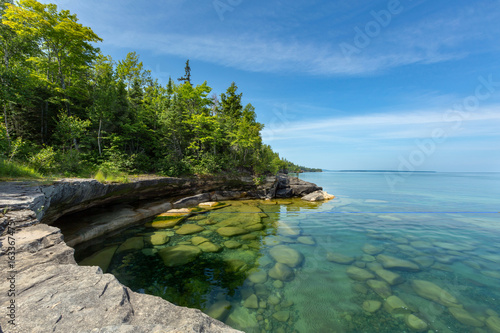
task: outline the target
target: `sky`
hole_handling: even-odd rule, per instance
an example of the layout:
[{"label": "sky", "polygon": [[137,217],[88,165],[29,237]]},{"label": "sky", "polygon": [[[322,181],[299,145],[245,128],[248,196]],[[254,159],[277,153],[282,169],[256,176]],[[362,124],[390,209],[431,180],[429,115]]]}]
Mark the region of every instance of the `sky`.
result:
[{"label": "sky", "polygon": [[224,93],[234,80],[243,96],[243,102],[255,105],[258,121],[264,124],[263,140],[283,157],[297,164],[331,170],[374,170],[480,172],[500,172],[500,23],[500,0],[452,1],[408,0],[345,0],[341,1],[293,0],[151,0],[147,1],[111,0],[52,0],[58,7],[76,13],[81,24],[91,27],[104,41],[98,45],[103,53],[117,61],[125,58],[127,52],[136,51],[145,65],[161,83],[184,76],[184,63],[189,58],[193,84],[208,83],[216,94]]}]

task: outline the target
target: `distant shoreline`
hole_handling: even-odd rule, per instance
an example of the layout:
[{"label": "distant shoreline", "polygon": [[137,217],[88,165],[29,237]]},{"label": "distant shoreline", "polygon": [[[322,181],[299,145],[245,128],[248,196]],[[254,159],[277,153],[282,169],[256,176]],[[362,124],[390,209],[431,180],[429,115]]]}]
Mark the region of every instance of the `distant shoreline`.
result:
[{"label": "distant shoreline", "polygon": [[437,171],[409,171],[389,170],[327,170],[323,169],[323,171],[334,172],[348,172],[365,173],[369,172],[386,173],[437,173]]}]

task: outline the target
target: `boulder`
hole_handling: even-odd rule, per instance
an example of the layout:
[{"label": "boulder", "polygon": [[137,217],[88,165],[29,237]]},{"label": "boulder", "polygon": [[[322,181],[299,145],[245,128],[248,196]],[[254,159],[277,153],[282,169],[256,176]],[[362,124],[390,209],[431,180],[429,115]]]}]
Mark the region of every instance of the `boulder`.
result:
[{"label": "boulder", "polygon": [[450,307],[461,307],[456,298],[446,291],[441,288],[435,284],[431,282],[422,280],[413,280],[411,284],[413,289],[417,295],[429,300],[433,301],[445,306]]},{"label": "boulder", "polygon": [[383,265],[384,268],[391,269],[410,271],[415,272],[420,270],[420,267],[416,264],[409,261],[389,256],[380,254],[375,258]]},{"label": "boulder", "polygon": [[279,263],[285,264],[293,268],[298,266],[302,263],[304,259],[303,255],[299,252],[285,245],[278,245],[271,248],[270,253],[269,253],[271,257]]},{"label": "boulder", "polygon": [[169,247],[162,249],[158,251],[159,256],[161,257],[165,265],[169,267],[180,266],[188,263],[194,260],[202,253],[201,249],[195,246],[187,245],[176,245],[178,246]]},{"label": "boulder", "polygon": [[336,198],[332,195],[331,195],[324,191],[316,191],[302,197],[301,199],[307,201],[313,202],[318,201],[330,200]]}]

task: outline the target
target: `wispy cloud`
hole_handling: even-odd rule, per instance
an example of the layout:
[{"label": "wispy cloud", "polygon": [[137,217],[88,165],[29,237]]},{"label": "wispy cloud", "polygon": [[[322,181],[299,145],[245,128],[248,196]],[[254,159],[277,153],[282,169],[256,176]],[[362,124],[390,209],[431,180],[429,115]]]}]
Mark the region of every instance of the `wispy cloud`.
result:
[{"label": "wispy cloud", "polygon": [[500,125],[500,104],[483,108],[479,111],[470,114],[459,122],[456,117],[447,117],[447,110],[435,110],[405,111],[394,113],[384,113],[346,117],[339,117],[315,120],[307,122],[289,122],[284,126],[273,128],[264,128],[262,137],[270,143],[275,141],[290,140],[298,141],[303,140],[312,140],[324,142],[348,142],[353,143],[390,140],[402,140],[424,138],[430,137],[434,129],[442,129],[448,137],[465,137],[500,136],[498,129]]}]

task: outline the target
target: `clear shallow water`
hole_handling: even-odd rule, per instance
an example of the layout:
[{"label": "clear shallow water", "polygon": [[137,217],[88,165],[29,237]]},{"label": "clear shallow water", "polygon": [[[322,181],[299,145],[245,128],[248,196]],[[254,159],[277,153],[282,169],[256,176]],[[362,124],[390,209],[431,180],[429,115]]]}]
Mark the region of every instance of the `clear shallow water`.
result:
[{"label": "clear shallow water", "polygon": [[[109,250],[87,262],[112,258],[107,271],[112,273],[122,282],[136,291],[157,295],[177,304],[199,308],[234,327],[247,332],[412,332],[420,324],[424,332],[498,332],[500,308],[500,174],[421,173],[407,176],[393,188],[389,187],[384,173],[301,173],[300,178],[318,184],[337,198],[326,203],[310,204],[298,200],[278,201],[274,205],[261,201],[231,202],[232,206],[190,218],[178,225],[199,225],[204,229],[189,235],[179,235],[176,229],[152,229],[139,224],[82,251],[77,249],[77,259],[82,259],[104,248]],[[175,247],[187,246],[191,251],[199,241],[216,247],[197,245],[208,251],[193,254],[194,260],[184,265],[167,267],[161,253]],[[216,230],[229,225],[249,229],[262,229],[231,237],[223,237]],[[159,243],[169,239],[164,245],[150,245],[152,232],[162,237]],[[372,312],[380,301],[380,309]],[[395,263],[393,257],[404,261]]]}]

